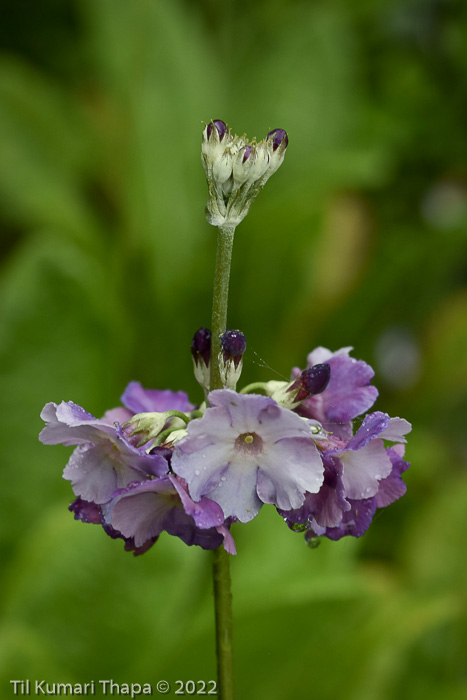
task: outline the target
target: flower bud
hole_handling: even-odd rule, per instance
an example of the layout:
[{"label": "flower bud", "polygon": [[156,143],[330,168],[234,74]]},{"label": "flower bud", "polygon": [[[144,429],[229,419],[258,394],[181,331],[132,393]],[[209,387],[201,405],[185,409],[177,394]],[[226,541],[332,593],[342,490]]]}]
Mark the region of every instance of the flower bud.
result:
[{"label": "flower bud", "polygon": [[310,396],[322,393],[328,385],[330,378],[331,369],[329,363],[317,364],[304,370],[301,374],[292,384],[287,390],[291,395],[294,391],[294,402],[300,403]]},{"label": "flower bud", "polygon": [[306,369],[291,383],[281,382],[268,382],[269,389],[268,394],[278,403],[285,408],[294,409],[303,401],[309,397],[323,392],[329,383],[331,370],[329,363],[324,363],[315,365]]},{"label": "flower bud", "polygon": [[273,131],[269,132],[266,138],[267,141],[271,141],[274,152],[283,144],[285,144],[284,149],[288,147],[288,137],[286,132],[282,129],[274,129]]},{"label": "flower bud", "polygon": [[246,349],[246,340],[244,335],[241,331],[235,330],[228,330],[220,337],[221,345],[221,351],[219,357],[220,373],[223,384],[228,388],[234,389],[237,382],[241,374],[243,363],[243,355]]},{"label": "flower bud", "polygon": [[141,447],[150,441],[156,438],[162,430],[170,417],[169,412],[148,412],[134,415],[130,420],[123,424],[124,430],[128,433],[130,438],[136,436],[137,440],[136,447]]},{"label": "flower bud", "polygon": [[218,133],[219,141],[223,141],[222,140],[227,130],[226,123],[221,120],[213,120],[207,125],[206,129],[207,135],[207,139],[210,139],[212,132],[215,127]]},{"label": "flower bud", "polygon": [[288,145],[288,136],[285,130],[281,129],[275,129],[267,134],[266,141],[269,149],[270,159],[269,166],[265,174],[268,178],[277,171],[284,159],[286,150]]},{"label": "flower bud", "polygon": [[252,145],[247,145],[240,149],[235,158],[233,164],[233,171],[232,171],[235,189],[238,189],[249,177],[249,175],[255,160],[255,152]]},{"label": "flower bud", "polygon": [[221,120],[214,120],[207,125],[203,131],[202,146],[202,162],[207,176],[211,178],[211,172],[214,165],[223,154],[231,140],[231,135],[225,123]]},{"label": "flower bud", "polygon": [[211,333],[209,329],[202,327],[194,335],[191,345],[191,349],[194,365],[194,371],[195,377],[199,384],[209,392],[210,372],[211,344]]},{"label": "flower bud", "polygon": [[229,149],[226,149],[221,156],[216,158],[212,168],[212,176],[218,185],[223,185],[229,179],[232,174],[234,159]]},{"label": "flower bud", "polygon": [[270,157],[267,144],[262,140],[255,148],[255,158],[249,174],[248,181],[251,184],[259,180],[265,173],[269,169]]}]

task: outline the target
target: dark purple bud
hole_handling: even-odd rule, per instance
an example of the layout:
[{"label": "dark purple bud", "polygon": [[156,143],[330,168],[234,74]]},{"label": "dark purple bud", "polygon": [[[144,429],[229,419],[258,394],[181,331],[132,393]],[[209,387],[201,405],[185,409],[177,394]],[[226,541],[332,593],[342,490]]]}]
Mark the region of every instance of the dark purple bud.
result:
[{"label": "dark purple bud", "polygon": [[196,366],[202,360],[205,366],[208,367],[210,362],[211,350],[211,333],[209,329],[202,327],[194,335],[191,345],[191,352]]},{"label": "dark purple bud", "polygon": [[278,128],[273,130],[269,132],[266,138],[268,141],[271,137],[273,141],[273,151],[276,151],[279,146],[285,141],[285,147],[289,146],[288,145],[288,137],[286,131],[282,129]]},{"label": "dark purple bud", "polygon": [[326,388],[329,382],[331,373],[331,366],[327,363],[317,364],[303,371],[299,377],[295,381],[288,390],[289,392],[296,391],[295,401],[299,402],[304,400],[310,396],[322,393]]},{"label": "dark purple bud", "polygon": [[226,124],[221,120],[213,120],[208,124],[207,129],[207,136],[209,140],[212,132],[213,126],[217,129],[219,135],[219,139],[221,142],[227,130]]},{"label": "dark purple bud", "polygon": [[235,330],[227,330],[221,337],[221,350],[222,348],[224,362],[233,361],[235,366],[237,368],[246,349],[246,340],[244,335],[241,331]]},{"label": "dark purple bud", "polygon": [[252,146],[246,146],[245,149],[243,158],[242,162],[244,163],[247,161],[251,154],[252,148]]}]

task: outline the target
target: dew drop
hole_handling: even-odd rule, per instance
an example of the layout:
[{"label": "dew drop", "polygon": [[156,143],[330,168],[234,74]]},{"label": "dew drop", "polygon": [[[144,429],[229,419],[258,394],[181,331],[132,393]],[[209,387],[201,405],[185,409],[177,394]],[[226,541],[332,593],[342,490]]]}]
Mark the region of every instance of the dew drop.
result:
[{"label": "dew drop", "polygon": [[199,476],[200,474],[200,470],[198,469],[197,468],[194,472],[196,476]]}]

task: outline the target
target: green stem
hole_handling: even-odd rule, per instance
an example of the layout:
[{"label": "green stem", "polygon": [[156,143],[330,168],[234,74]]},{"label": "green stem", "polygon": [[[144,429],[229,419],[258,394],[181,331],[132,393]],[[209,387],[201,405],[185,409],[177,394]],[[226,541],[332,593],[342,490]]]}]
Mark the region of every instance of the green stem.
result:
[{"label": "green stem", "polygon": [[220,226],[218,229],[216,263],[214,281],[212,314],[211,333],[211,359],[210,382],[210,390],[218,389],[222,388],[218,361],[218,357],[220,350],[220,336],[226,331],[228,298],[230,270],[235,229],[234,227],[224,227]]},{"label": "green stem", "polygon": [[233,700],[233,655],[232,632],[232,599],[230,587],[230,555],[220,546],[213,553],[213,575],[215,606],[217,664],[218,686],[218,700]]},{"label": "green stem", "polygon": [[[213,575],[215,610],[218,685],[218,694],[219,700],[233,700],[232,601],[230,586],[230,556],[222,546],[213,551]],[[214,281],[211,333],[211,355],[210,386],[211,390],[222,388],[218,358],[220,350],[220,336],[226,331],[229,282],[231,262],[235,228],[225,226],[218,229],[216,262]]]}]

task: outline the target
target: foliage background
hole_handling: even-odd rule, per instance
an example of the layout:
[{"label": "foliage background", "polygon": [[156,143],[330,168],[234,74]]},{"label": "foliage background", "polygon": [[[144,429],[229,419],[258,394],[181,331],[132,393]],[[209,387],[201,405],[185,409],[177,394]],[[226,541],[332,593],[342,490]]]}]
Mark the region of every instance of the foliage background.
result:
[{"label": "foliage background", "polygon": [[287,129],[290,139],[287,158],[237,232],[231,289],[230,327],[243,329],[249,341],[244,382],[286,376],[318,344],[335,349],[348,345],[375,367],[380,396],[376,408],[410,419],[408,496],[380,514],[362,540],[324,542],[312,552],[266,507],[252,524],[234,529],[239,553],[233,562],[237,696],[243,699],[305,697],[328,700],[344,695],[349,700],[461,699],[466,697],[467,445],[465,431],[467,375],[467,138],[466,131],[467,7],[461,0],[256,1],[172,0],[19,0],[5,3],[0,32],[0,251],[1,553],[2,568],[0,667],[2,696],[13,696],[10,680],[151,682],[214,678],[215,671],[209,553],[188,548],[174,538],[164,537],[148,555],[134,559],[96,528],[76,523],[66,509],[72,493],[60,475],[71,449],[43,447],[37,442],[43,403],[72,399],[98,416],[115,404],[127,382],[136,378],[148,387],[186,389],[195,400],[202,399],[191,372],[189,345],[194,330],[209,323],[215,235],[204,219],[205,187],[199,153],[202,121],[222,117],[238,132],[261,137],[277,125]]}]

